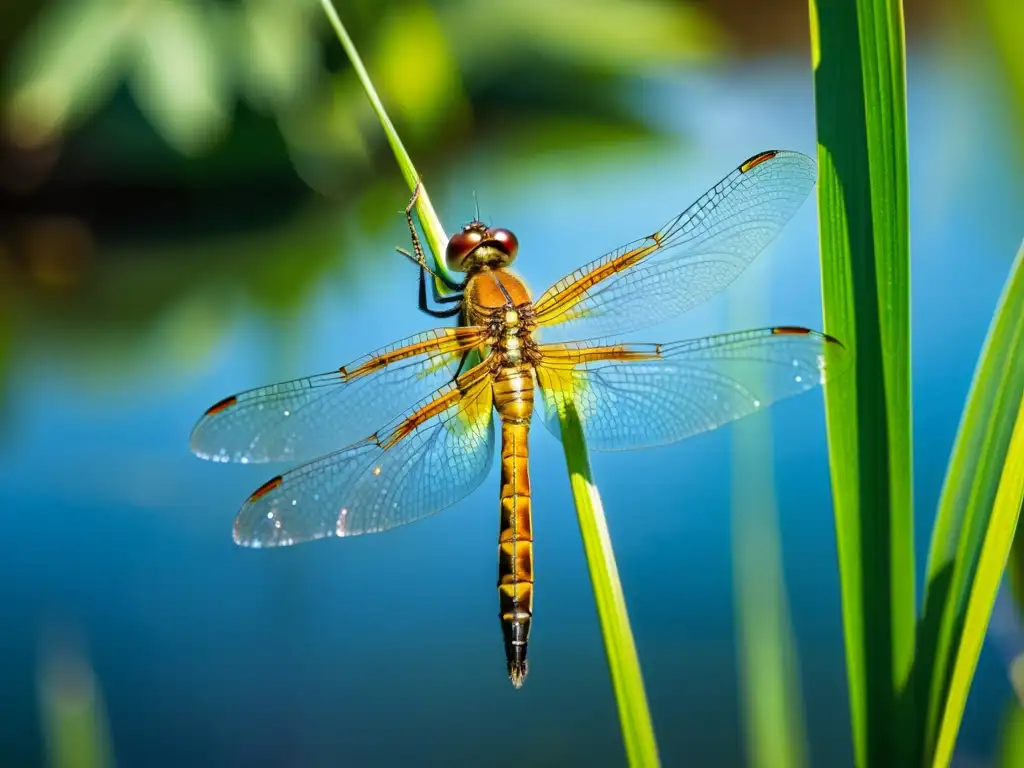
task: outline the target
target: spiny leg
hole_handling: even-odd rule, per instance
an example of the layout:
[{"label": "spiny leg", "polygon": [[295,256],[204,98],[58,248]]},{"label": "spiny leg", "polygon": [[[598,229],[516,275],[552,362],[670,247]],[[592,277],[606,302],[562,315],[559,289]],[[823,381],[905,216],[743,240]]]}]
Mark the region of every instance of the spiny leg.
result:
[{"label": "spiny leg", "polygon": [[428,315],[439,318],[453,317],[462,311],[462,294],[447,296],[440,296],[435,283],[431,280],[435,302],[443,304],[457,303],[454,308],[443,310],[437,310],[430,308],[427,297],[426,282],[427,274],[435,275],[426,265],[416,261],[415,257],[403,249],[396,247],[397,251],[411,260],[419,266],[418,308]]},{"label": "spiny leg", "polygon": [[[415,256],[402,248],[396,248],[397,251],[408,258],[419,267],[419,277],[418,306],[420,310],[434,317],[443,318],[455,316],[461,311],[461,307],[457,307],[447,310],[434,310],[429,307],[426,290],[427,274],[440,281],[451,290],[461,292],[466,283],[455,283],[444,276],[436,273],[427,266],[424,250],[414,223],[412,214],[419,195],[420,185],[418,181],[409,203],[405,209],[405,213],[413,245]],[[436,281],[430,280],[434,302],[440,304],[461,303],[462,299],[461,293],[449,296],[442,295],[438,289]]]}]

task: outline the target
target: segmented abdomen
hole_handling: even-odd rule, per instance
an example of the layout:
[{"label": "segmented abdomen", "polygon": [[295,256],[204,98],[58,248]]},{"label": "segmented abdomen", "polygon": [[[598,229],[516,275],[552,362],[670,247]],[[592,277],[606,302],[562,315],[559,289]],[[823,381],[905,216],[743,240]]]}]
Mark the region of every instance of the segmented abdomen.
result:
[{"label": "segmented abdomen", "polygon": [[532,371],[524,366],[504,369],[495,377],[494,390],[495,404],[502,421],[500,518],[498,585],[500,612],[510,680],[518,689],[527,674],[527,645],[532,617],[533,595],[533,546],[528,458],[528,441],[529,423],[533,408],[533,384]]}]

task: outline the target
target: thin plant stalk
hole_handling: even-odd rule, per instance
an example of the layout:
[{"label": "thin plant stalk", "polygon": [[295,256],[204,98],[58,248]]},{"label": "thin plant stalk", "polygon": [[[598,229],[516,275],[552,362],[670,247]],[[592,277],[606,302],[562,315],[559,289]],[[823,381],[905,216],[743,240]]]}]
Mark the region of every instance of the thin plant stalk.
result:
[{"label": "thin plant stalk", "polygon": [[619,706],[620,722],[629,764],[633,766],[656,766],[660,763],[637,653],[629,622],[627,609],[601,499],[593,479],[581,424],[570,402],[560,414],[560,428],[581,535],[587,560],[616,700]]},{"label": "thin plant stalk", "polygon": [[[1017,459],[1005,464],[994,501],[991,520],[987,528],[979,557],[978,572],[965,613],[963,632],[958,653],[953,663],[951,677],[939,727],[933,766],[948,765],[950,762],[968,694],[990,618],[995,596],[1002,578],[1018,521],[1024,484],[1024,465]],[[1024,403],[1020,404],[1007,455],[1016,459],[1024,458]]]},{"label": "thin plant stalk", "polygon": [[[353,43],[330,0],[321,0],[321,4],[348,57],[381,124],[402,173],[412,191],[421,178],[401,140],[376,91]],[[457,282],[441,257],[445,250],[448,238],[439,218],[432,205],[425,186],[421,185],[416,204],[417,215],[424,229],[434,260],[434,270],[448,279]],[[441,281],[435,281],[442,292],[451,292]]]},{"label": "thin plant stalk", "polygon": [[1017,438],[1024,391],[1024,295],[1024,248],[1022,244],[1012,267],[980,355],[947,470],[933,533],[927,574],[925,608],[919,622],[919,636],[929,639],[919,658],[921,701],[926,704],[923,733],[925,758],[943,759],[936,750],[949,751],[958,731],[980,645],[1004,570],[1021,502],[1021,486],[1014,493],[1013,479],[1024,480],[1019,473],[1024,464],[1024,441]]}]

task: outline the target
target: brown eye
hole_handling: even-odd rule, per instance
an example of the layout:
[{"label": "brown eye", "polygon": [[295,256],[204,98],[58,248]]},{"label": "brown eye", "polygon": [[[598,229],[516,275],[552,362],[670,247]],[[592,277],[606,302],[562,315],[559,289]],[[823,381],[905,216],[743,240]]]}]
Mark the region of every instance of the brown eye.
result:
[{"label": "brown eye", "polygon": [[463,271],[463,264],[465,259],[483,240],[482,234],[478,231],[472,230],[455,233],[450,239],[446,249],[446,261],[449,268],[458,271]]},{"label": "brown eye", "polygon": [[518,248],[518,243],[517,239],[513,233],[506,229],[495,229],[489,233],[490,239],[500,245],[502,249],[508,256],[513,257],[516,255]]}]

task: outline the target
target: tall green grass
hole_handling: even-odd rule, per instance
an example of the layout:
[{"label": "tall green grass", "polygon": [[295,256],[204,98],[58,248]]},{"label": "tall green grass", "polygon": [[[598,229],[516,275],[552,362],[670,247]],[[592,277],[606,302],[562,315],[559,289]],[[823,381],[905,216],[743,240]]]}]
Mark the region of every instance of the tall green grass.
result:
[{"label": "tall green grass", "polygon": [[1024,481],[1024,420],[1020,414],[1024,383],[1024,277],[1018,256],[982,352],[944,484],[929,557],[925,597],[920,616],[915,601],[910,380],[910,284],[904,34],[900,0],[862,0],[840,3],[810,1],[810,12],[820,176],[818,191],[825,329],[852,347],[855,371],[826,388],[826,402],[855,760],[861,766],[949,764],[969,687],[1020,510]]},{"label": "tall green grass", "polygon": [[907,153],[902,10],[895,0],[817,3],[810,5],[820,175],[818,191],[825,329],[853,349],[853,372],[829,385],[825,393],[853,733],[857,764],[874,765],[894,760],[911,765],[913,704],[908,683],[914,651],[914,575],[910,369],[910,277],[907,202]]},{"label": "tall green grass", "polygon": [[[588,453],[578,417],[570,405],[561,416],[562,440],[598,615],[604,641],[628,761],[631,766],[656,766],[660,763],[638,658],[601,500],[590,469]],[[325,13],[338,36],[380,121],[404,177],[412,190],[421,180],[378,95],[356,49],[330,0],[321,0]],[[421,183],[416,210],[427,237],[436,272],[451,277],[444,264],[443,254],[448,239],[424,187]]]},{"label": "tall green grass", "polygon": [[929,553],[924,610],[918,626],[923,645],[919,668],[925,756],[943,766],[951,755],[973,674],[998,588],[1009,556],[1024,495],[1024,243],[1012,267],[978,363],[945,478]]}]

